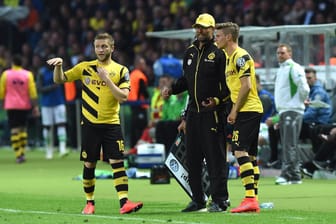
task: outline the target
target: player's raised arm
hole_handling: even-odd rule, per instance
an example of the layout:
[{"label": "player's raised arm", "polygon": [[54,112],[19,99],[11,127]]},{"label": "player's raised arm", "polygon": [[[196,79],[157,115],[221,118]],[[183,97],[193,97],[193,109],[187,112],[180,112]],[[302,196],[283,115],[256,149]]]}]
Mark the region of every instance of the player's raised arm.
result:
[{"label": "player's raised arm", "polygon": [[54,58],[47,60],[47,64],[54,66],[54,70],[53,77],[54,82],[60,84],[66,82],[65,77],[64,75],[62,66],[63,60],[62,58],[57,57],[55,58]]}]

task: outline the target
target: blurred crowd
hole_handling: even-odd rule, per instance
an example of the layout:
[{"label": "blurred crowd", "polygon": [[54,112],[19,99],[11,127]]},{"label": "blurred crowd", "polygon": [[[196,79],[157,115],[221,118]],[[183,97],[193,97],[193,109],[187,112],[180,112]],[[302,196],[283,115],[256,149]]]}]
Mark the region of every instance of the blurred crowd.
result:
[{"label": "blurred crowd", "polygon": [[[336,2],[332,0],[276,0],[272,1],[264,0],[123,0],[62,0],[56,1],[34,0],[1,0],[0,4],[1,8],[10,6],[14,8],[20,6],[28,7],[28,17],[12,22],[0,17],[0,27],[5,35],[0,35],[0,72],[9,66],[10,58],[13,53],[21,53],[24,57],[24,67],[36,73],[49,55],[56,55],[66,59],[66,65],[72,65],[84,59],[95,58],[92,49],[92,41],[96,33],[103,30],[112,34],[116,42],[116,50],[113,56],[115,60],[132,68],[135,55],[139,54],[144,56],[150,68],[155,61],[165,50],[180,58],[189,42],[180,40],[170,40],[151,38],[146,38],[146,32],[190,28],[197,15],[202,12],[207,12],[213,14],[217,22],[226,21],[233,21],[242,26],[267,26],[291,24],[311,24],[332,23],[336,21],[336,16],[333,12]],[[149,70],[148,75],[153,84],[154,79],[153,72]]]},{"label": "blurred crowd", "polygon": [[[156,87],[158,82],[155,78],[153,65],[161,56],[168,53],[182,59],[183,53],[189,44],[190,40],[172,40],[146,37],[146,32],[153,31],[161,31],[177,29],[189,29],[199,14],[203,12],[207,12],[213,15],[217,22],[230,21],[235,22],[241,26],[267,26],[282,25],[336,23],[336,15],[332,12],[336,4],[336,0],[276,0],[272,1],[264,0],[118,0],[60,0],[56,1],[36,0],[0,0],[0,29],[2,33],[0,37],[0,74],[10,66],[12,56],[17,53],[23,56],[23,68],[31,70],[36,77],[45,64],[46,59],[52,56],[58,56],[64,58],[64,69],[74,65],[83,60],[90,60],[95,58],[92,42],[97,32],[106,31],[112,34],[115,40],[115,50],[113,54],[113,59],[129,67],[131,72],[135,67],[134,60],[138,54],[145,59],[147,66],[145,74],[148,78],[148,86]],[[27,16],[19,10],[23,8],[27,11]],[[16,12],[15,16],[9,16],[8,12]],[[37,135],[41,132],[37,130]],[[75,139],[74,135],[71,139]]]}]

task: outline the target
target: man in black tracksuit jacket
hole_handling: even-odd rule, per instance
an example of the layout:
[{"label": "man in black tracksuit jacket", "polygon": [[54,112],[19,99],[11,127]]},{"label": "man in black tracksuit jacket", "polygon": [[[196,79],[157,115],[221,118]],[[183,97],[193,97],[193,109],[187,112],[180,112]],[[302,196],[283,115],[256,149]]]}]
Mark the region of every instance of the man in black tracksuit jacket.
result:
[{"label": "man in black tracksuit jacket", "polygon": [[213,201],[208,208],[209,212],[225,211],[227,208],[228,193],[227,188],[227,177],[226,156],[224,132],[224,127],[226,123],[226,117],[224,113],[225,107],[229,100],[229,91],[226,85],[225,78],[225,67],[226,57],[222,50],[218,49],[214,43],[214,28],[215,23],[212,16],[206,13],[200,15],[193,26],[196,31],[196,39],[186,51],[183,60],[183,76],[174,82],[170,88],[163,88],[162,93],[163,97],[168,97],[172,94],[178,94],[187,90],[189,95],[188,109],[186,115],[186,156],[189,172],[189,181],[192,193],[192,200],[182,212],[186,212],[197,211],[205,208],[206,204],[202,187],[202,179],[201,174],[203,161],[205,157],[210,179],[210,194]]}]

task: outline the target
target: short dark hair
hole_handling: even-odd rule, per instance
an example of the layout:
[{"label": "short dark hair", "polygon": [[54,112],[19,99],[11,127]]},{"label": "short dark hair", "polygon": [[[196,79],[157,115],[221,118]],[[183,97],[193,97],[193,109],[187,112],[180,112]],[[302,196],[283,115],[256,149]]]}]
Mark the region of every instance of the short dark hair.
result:
[{"label": "short dark hair", "polygon": [[14,55],[13,55],[12,59],[12,63],[17,66],[22,66],[22,59],[21,55],[17,54],[16,54]]},{"label": "short dark hair", "polygon": [[315,69],[311,67],[307,67],[306,69],[305,67],[305,73],[311,73],[316,74],[316,70]]},{"label": "short dark hair", "polygon": [[259,83],[260,83],[260,77],[257,73],[255,76],[256,78],[256,82]]}]

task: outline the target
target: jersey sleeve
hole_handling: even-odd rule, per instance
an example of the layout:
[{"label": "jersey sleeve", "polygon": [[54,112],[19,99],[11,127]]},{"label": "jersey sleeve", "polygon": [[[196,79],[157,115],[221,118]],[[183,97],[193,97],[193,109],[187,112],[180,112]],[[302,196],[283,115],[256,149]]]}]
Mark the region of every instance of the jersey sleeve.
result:
[{"label": "jersey sleeve", "polygon": [[125,67],[123,67],[120,72],[120,80],[118,84],[119,88],[122,89],[130,89],[130,79],[129,70]]},{"label": "jersey sleeve", "polygon": [[33,72],[29,72],[28,75],[28,82],[29,94],[31,99],[37,99],[37,92],[36,85],[33,74],[31,73]]},{"label": "jersey sleeve", "polygon": [[5,89],[6,79],[6,72],[4,72],[1,74],[0,81],[0,99],[2,100],[4,99],[5,91],[6,87]]},{"label": "jersey sleeve", "polygon": [[238,72],[238,76],[241,77],[246,76],[250,76],[251,72],[251,67],[254,66],[253,60],[252,59],[249,54],[242,54],[237,57],[235,65]]},{"label": "jersey sleeve", "polygon": [[66,78],[67,82],[69,82],[81,79],[81,75],[83,72],[84,64],[82,63],[80,63],[76,65],[72,68],[64,72],[64,74]]}]

